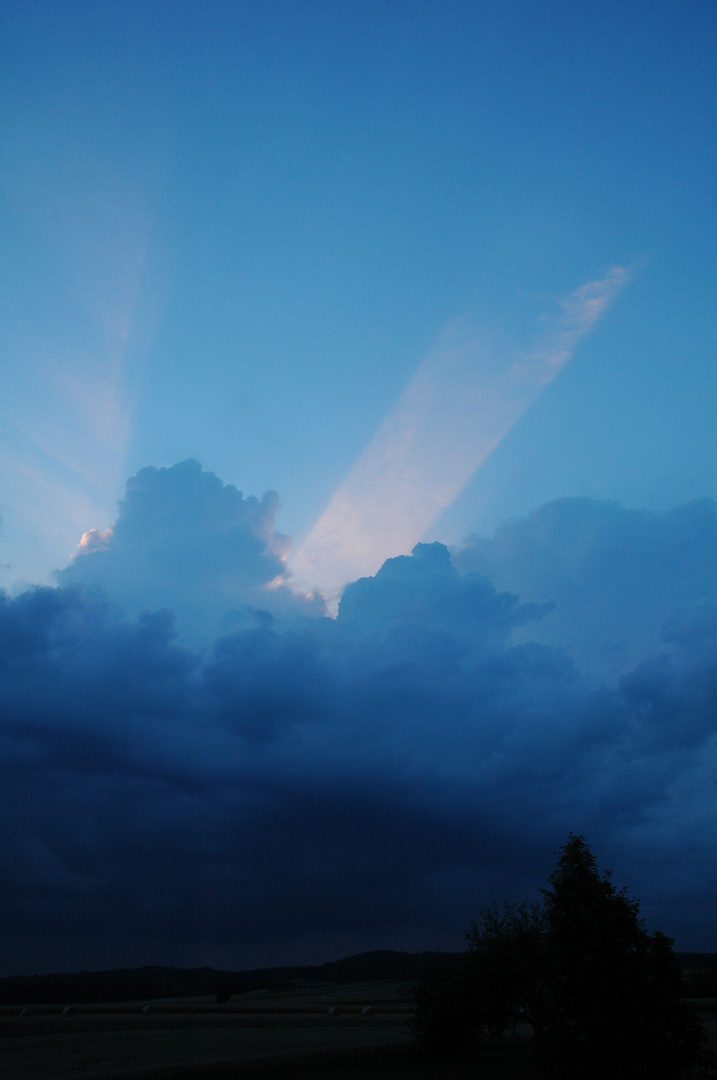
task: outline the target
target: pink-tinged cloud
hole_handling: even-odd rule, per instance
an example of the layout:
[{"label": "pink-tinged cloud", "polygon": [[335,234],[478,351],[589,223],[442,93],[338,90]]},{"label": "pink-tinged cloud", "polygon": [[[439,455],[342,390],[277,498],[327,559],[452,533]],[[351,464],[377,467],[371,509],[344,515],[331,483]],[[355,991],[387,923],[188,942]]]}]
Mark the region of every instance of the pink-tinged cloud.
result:
[{"label": "pink-tinged cloud", "polygon": [[334,600],[348,581],[375,573],[387,557],[409,552],[444,510],[453,502],[472,475],[569,360],[581,338],[587,334],[630,277],[628,269],[615,267],[602,279],[586,283],[559,302],[559,315],[543,318],[538,335],[529,349],[505,354],[494,340],[468,336],[458,328],[450,328],[423,364],[358,461],[289,563],[296,589],[320,589]]}]

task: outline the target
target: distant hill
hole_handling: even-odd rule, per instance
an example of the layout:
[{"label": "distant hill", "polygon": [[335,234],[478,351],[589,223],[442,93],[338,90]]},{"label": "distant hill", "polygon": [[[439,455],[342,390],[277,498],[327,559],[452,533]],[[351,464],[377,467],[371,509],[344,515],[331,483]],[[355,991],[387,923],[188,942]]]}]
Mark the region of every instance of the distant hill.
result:
[{"label": "distant hill", "polygon": [[[233,995],[259,989],[291,990],[299,984],[314,983],[348,983],[373,980],[412,981],[419,978],[425,954],[386,950],[380,950],[355,955],[323,965],[263,968],[241,971],[227,971],[204,967],[190,969],[158,966],[102,971],[7,977],[0,979],[0,1005],[92,1004],[215,995],[219,1000],[226,1000]],[[717,953],[677,953],[679,967],[686,973],[686,991],[696,996],[717,996]]]},{"label": "distant hill", "polygon": [[74,1003],[94,1004],[98,1003],[214,995],[225,1000],[232,995],[263,988],[290,990],[299,982],[344,983],[382,979],[396,981],[412,981],[419,976],[423,954],[384,950],[359,954],[317,966],[272,967],[241,971],[224,971],[206,967],[190,969],[154,966],[130,969],[8,977],[0,979],[0,1005],[32,1005]]}]

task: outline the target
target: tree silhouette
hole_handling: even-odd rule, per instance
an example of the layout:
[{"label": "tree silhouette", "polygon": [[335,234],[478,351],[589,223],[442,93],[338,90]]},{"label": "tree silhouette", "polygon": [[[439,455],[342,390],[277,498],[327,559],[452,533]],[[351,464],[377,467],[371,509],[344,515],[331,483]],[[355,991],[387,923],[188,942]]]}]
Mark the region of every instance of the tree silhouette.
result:
[{"label": "tree silhouette", "polygon": [[683,984],[669,938],[659,932],[648,934],[639,913],[639,902],[613,886],[609,872],[601,873],[583,837],[572,834],[562,848],[541,904],[522,904],[484,910],[467,932],[467,950],[458,958],[435,956],[416,992],[416,1028],[426,1043],[436,1048],[465,1047],[498,1036],[525,1020],[535,1031],[535,1046],[546,1075],[564,1080],[610,1076],[618,1080],[675,1080],[682,1077],[715,1075],[704,1050],[705,1033],[683,996]]},{"label": "tree silhouette", "polygon": [[570,834],[545,892],[545,1022],[537,1034],[541,1057],[553,1076],[575,1077],[577,1067],[582,1076],[603,1076],[608,1070],[613,1076],[671,1078],[699,1060],[705,1036],[694,1014],[682,997],[682,981],[669,938],[659,932],[648,934],[639,915],[639,902],[613,886],[609,872],[601,874],[584,838]]}]

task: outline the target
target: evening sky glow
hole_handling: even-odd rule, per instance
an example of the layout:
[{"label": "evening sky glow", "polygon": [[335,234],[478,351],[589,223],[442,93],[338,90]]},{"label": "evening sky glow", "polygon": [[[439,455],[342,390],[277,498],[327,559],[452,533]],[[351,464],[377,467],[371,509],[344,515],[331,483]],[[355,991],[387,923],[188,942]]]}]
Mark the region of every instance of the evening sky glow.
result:
[{"label": "evening sky glow", "polygon": [[716,8],[709,3],[450,0],[342,5],[322,0],[115,0],[8,0],[0,4],[0,226],[0,764],[4,846],[0,862],[0,942],[5,973],[165,963],[220,966],[325,961],[359,949],[461,947],[463,929],[483,904],[537,894],[570,830],[584,834],[599,861],[641,898],[646,919],[685,947],[716,950],[717,542]]}]

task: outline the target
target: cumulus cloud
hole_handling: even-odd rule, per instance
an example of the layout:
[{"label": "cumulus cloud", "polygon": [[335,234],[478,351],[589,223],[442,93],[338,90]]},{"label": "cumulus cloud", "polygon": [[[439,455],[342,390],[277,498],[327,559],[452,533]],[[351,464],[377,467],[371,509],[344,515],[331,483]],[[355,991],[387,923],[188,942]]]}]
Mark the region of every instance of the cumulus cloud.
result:
[{"label": "cumulus cloud", "polygon": [[[582,580],[609,550],[616,576],[629,580],[636,565],[660,570],[663,607],[678,595],[658,645],[618,679],[603,685],[582,672],[569,650],[537,639],[570,590],[508,592],[475,567],[499,556],[497,541],[452,555],[440,544],[422,545],[346,588],[336,620],[249,606],[204,650],[176,634],[170,577],[151,578],[160,550],[208,587],[224,558],[236,571],[244,599],[272,578],[277,565],[273,512],[191,467],[140,472],[107,544],[76,558],[58,586],[0,598],[1,784],[0,932],[6,972],[166,962],[231,966],[326,959],[365,947],[461,947],[463,928],[483,903],[536,893],[569,829],[584,833],[602,860],[642,899],[646,917],[687,948],[712,948],[717,829],[714,823],[717,671],[717,610],[711,598],[690,600],[686,568],[666,555],[667,538],[703,555],[699,581],[709,581],[710,506],[636,518],[620,508],[593,506],[594,525],[580,563],[576,507],[546,508],[523,526],[525,535],[546,537],[544,563],[559,585],[567,574],[589,599],[598,590]],[[99,590],[129,565],[136,568],[134,613],[120,588]],[[557,556],[557,530],[536,528],[541,516],[575,526]],[[213,554],[221,521],[230,535],[231,556]],[[141,581],[165,611],[141,603]],[[99,566],[80,584],[77,566]],[[166,485],[176,485],[177,522]],[[650,574],[642,573],[642,592],[650,594]],[[658,610],[654,597],[639,610]]]},{"label": "cumulus cloud", "polygon": [[247,497],[191,459],[169,468],[145,468],[129,481],[114,527],[105,531],[91,530],[83,534],[74,561],[56,576],[60,585],[98,586],[130,614],[164,607],[174,611],[181,634],[196,645],[214,637],[227,612],[239,612],[248,605],[278,609],[297,605],[286,586],[269,591],[269,587],[284,574],[284,560],[290,548],[290,540],[274,529],[281,504],[276,492],[266,492],[261,499]]}]

